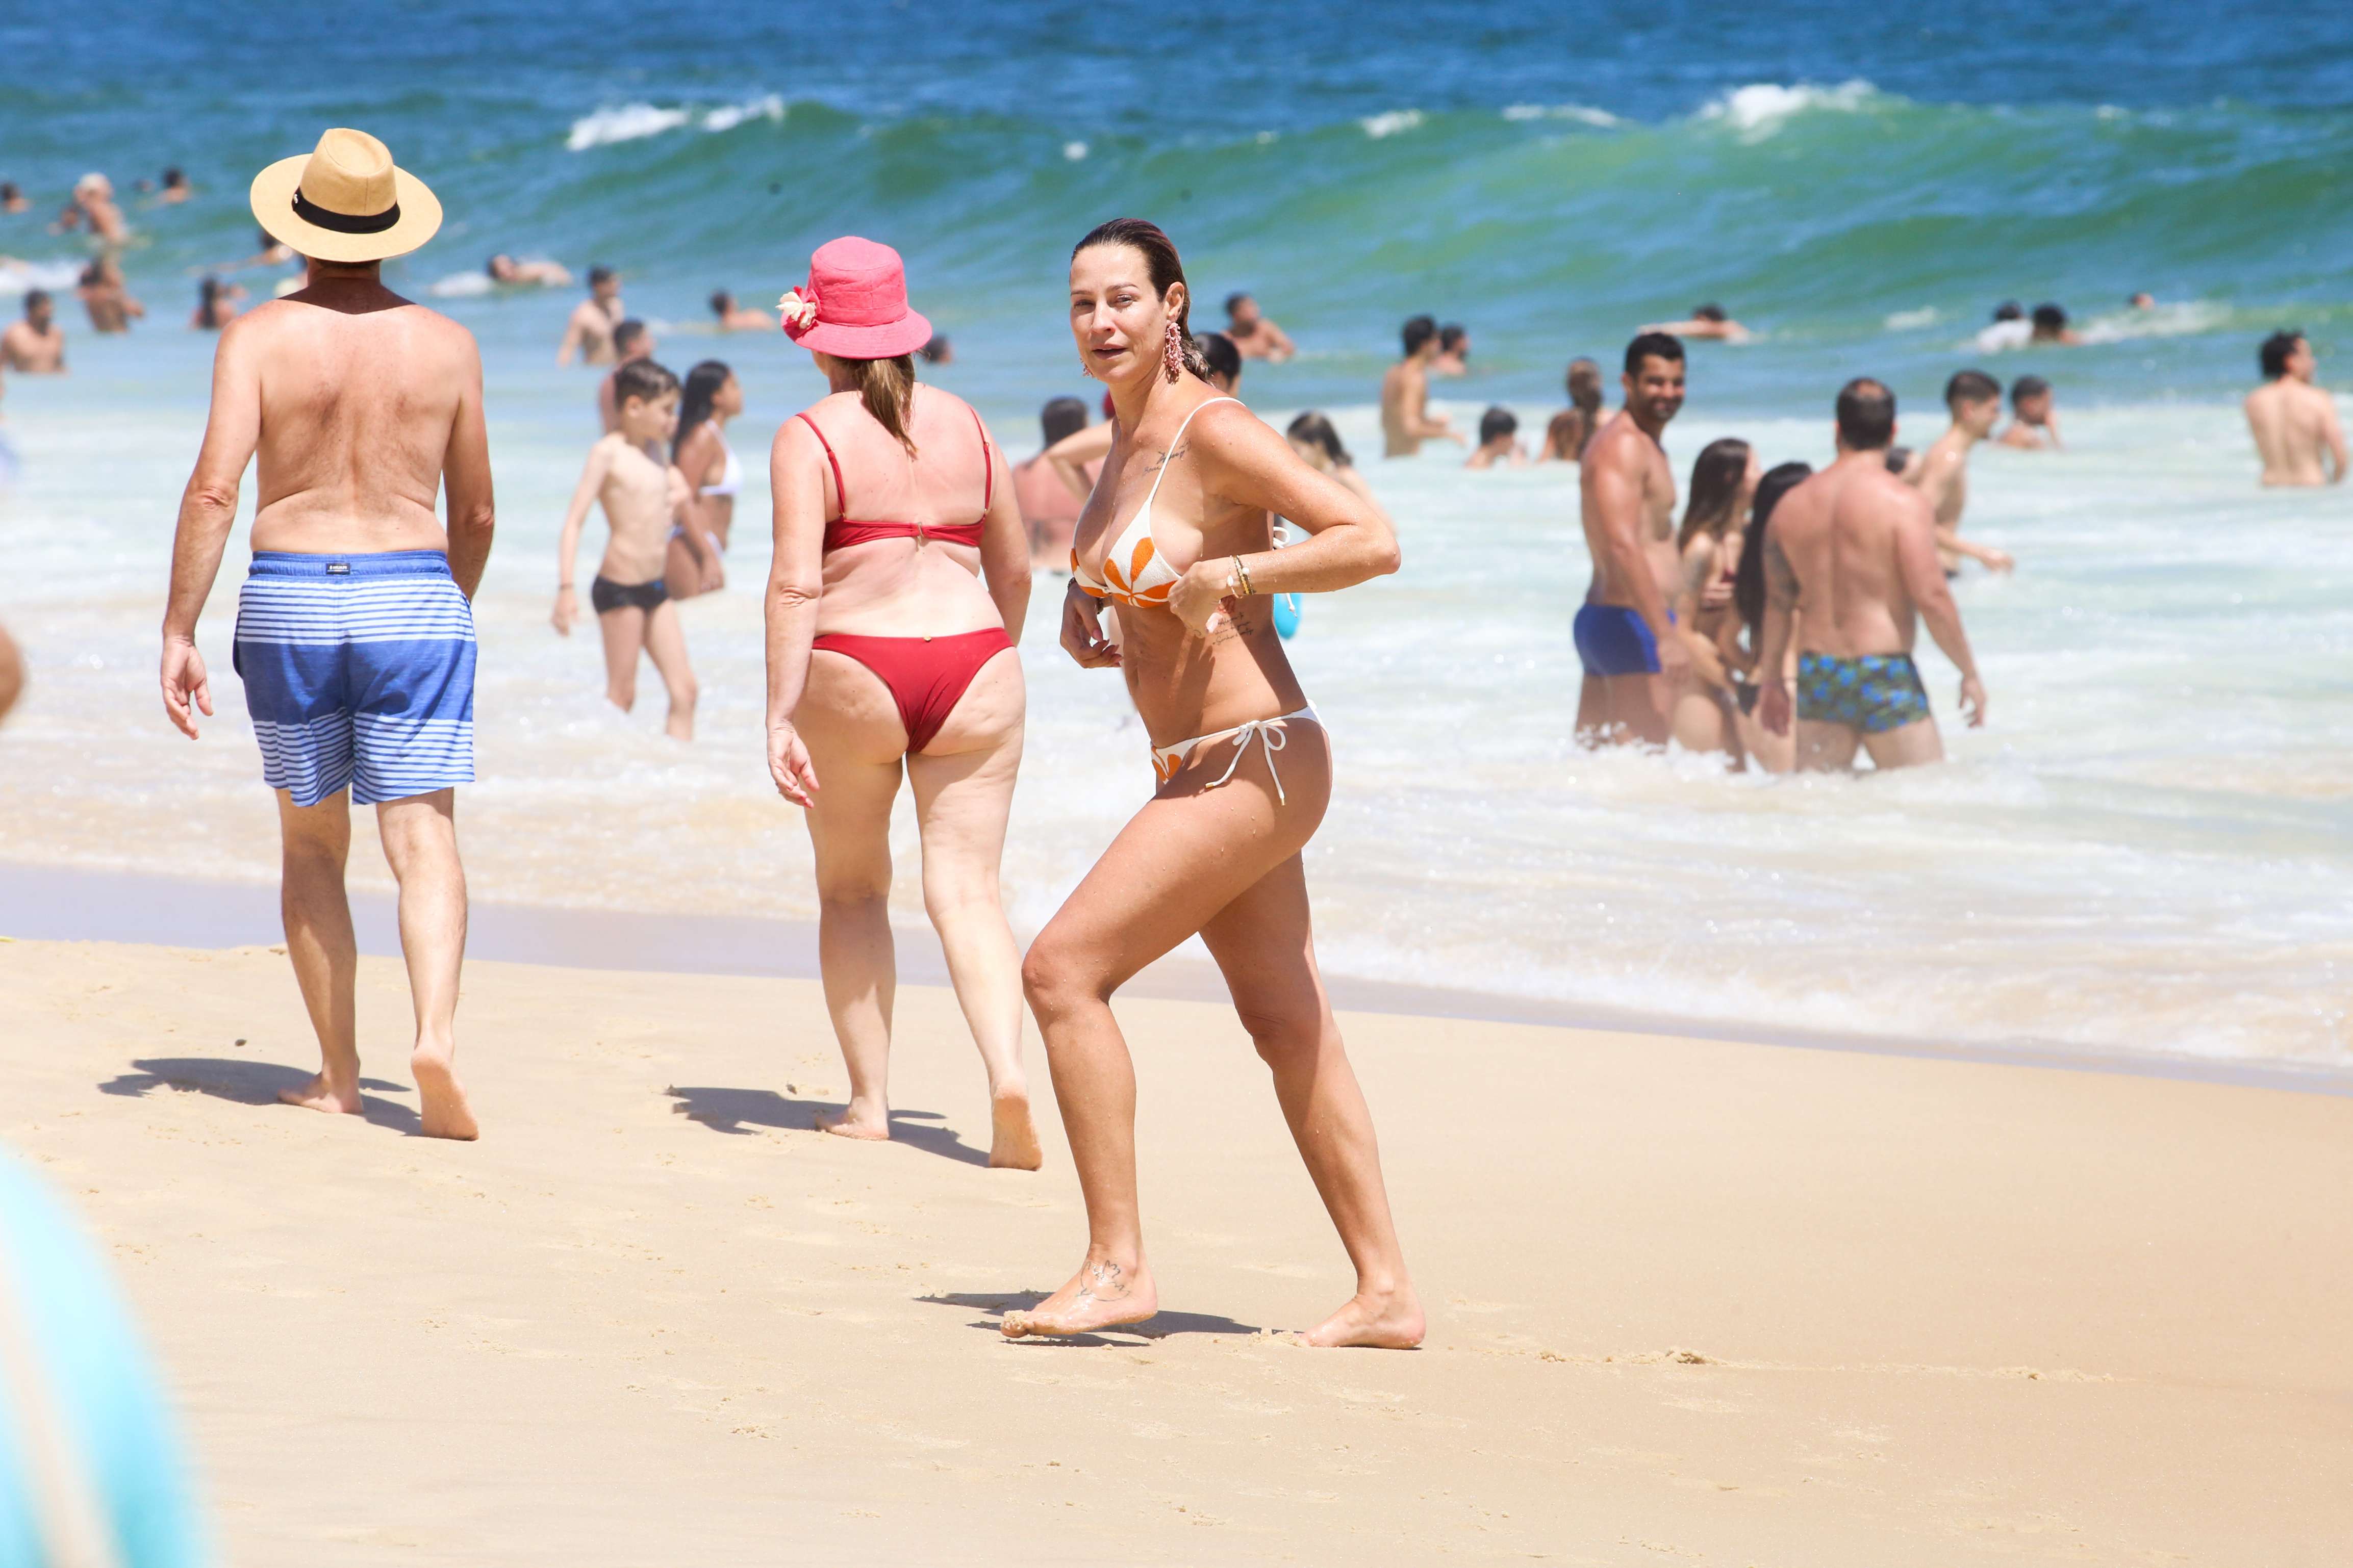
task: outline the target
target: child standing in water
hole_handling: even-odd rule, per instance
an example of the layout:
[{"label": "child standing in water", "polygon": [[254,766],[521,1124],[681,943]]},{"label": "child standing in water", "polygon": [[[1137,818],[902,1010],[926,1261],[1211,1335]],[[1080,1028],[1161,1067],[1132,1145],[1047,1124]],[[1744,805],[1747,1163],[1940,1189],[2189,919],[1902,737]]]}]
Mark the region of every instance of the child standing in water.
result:
[{"label": "child standing in water", "polygon": [[589,596],[600,624],[608,678],[607,699],[626,712],[633,708],[640,649],[650,658],[667,688],[670,705],[665,731],[673,738],[691,741],[698,690],[688,659],[681,625],[662,577],[674,520],[683,516],[692,491],[678,468],[648,454],[667,449],[679,422],[680,382],[671,372],[646,358],[621,364],[613,376],[617,426],[594,444],[565,519],[559,547],[559,587],[552,622],[566,637],[577,616],[575,578],[581,528],[592,501],[602,501],[611,535]]}]

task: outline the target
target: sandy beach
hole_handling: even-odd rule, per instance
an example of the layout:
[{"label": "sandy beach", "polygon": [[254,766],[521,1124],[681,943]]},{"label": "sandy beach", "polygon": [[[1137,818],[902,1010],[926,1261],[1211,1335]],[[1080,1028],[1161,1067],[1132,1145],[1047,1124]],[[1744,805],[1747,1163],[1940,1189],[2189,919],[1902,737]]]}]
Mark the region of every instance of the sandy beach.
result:
[{"label": "sandy beach", "polygon": [[227,1562],[370,1563],[1558,1562],[1567,1563],[2337,1563],[2353,1527],[2353,1355],[2337,1331],[2353,1285],[2353,1098],[2042,1068],[1360,1014],[1344,1020],[1382,1127],[1390,1184],[1433,1326],[1419,1353],[1306,1352],[1279,1340],[1345,1295],[1347,1272],[1230,1011],[1170,1000],[1123,1007],[1140,1063],[1147,1237],[1168,1310],[1145,1331],[1067,1345],[1003,1342],[995,1321],[1065,1277],[1083,1231],[1050,1100],[1049,1167],[1034,1176],[984,1169],[980,1074],[944,991],[902,992],[898,1143],[856,1146],[805,1130],[842,1077],[813,982],[470,965],[461,1059],[488,1131],[473,1147],[416,1139],[403,985],[390,960],[362,961],[369,1117],[334,1120],[268,1103],[315,1060],[291,980],[277,953],[19,941],[0,943],[5,1140],[70,1196],[109,1247],[178,1393]]}]

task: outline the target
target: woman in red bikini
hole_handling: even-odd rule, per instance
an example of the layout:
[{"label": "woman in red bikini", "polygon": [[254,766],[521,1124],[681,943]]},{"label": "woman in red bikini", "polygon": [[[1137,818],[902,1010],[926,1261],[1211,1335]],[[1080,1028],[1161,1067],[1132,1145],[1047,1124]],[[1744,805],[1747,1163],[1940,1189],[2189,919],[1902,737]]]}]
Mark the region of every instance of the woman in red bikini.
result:
[{"label": "woman in red bikini", "polygon": [[[1120,668],[1149,737],[1156,789],[1032,945],[1022,975],[1043,1036],[1088,1214],[1090,1242],[1078,1275],[1033,1310],[1006,1316],[1007,1335],[1073,1334],[1150,1319],[1157,1301],[1140,1233],[1134,1156],[1134,1073],[1109,998],[1130,976],[1198,931],[1217,962],[1357,1276],[1355,1296],[1303,1337],[1311,1344],[1411,1347],[1425,1331],[1386,1199],[1372,1121],[1342,1044],[1314,961],[1301,853],[1324,814],[1332,784],[1332,745],[1289,664],[1268,608],[1276,594],[1335,591],[1398,569],[1396,536],[1377,507],[1301,459],[1281,435],[1212,387],[1187,329],[1188,287],[1169,238],[1151,223],[1122,218],[1093,230],[1074,251],[1070,278],[1072,329],[1083,368],[1108,384],[1114,405],[1114,442],[1076,528],[1060,643],[1082,668]],[[1305,541],[1275,551],[1270,529],[1276,514],[1306,531]],[[1106,601],[1118,619],[1115,641],[1102,624]]]},{"label": "woman in red bikini", "polygon": [[811,353],[832,393],[780,427],[771,453],[775,547],[766,600],[768,762],[779,793],[807,809],[821,908],[819,939],[824,991],[850,1078],[849,1106],[816,1123],[839,1136],[888,1139],[887,1075],[896,973],[889,917],[891,814],[903,772],[916,802],[925,904],[944,946],[953,984],[987,1068],[993,1102],[990,1164],[1033,1170],[1041,1162],[1020,1057],[1018,955],[999,898],[999,862],[1023,739],[1026,692],[1016,650],[1030,588],[1028,541],[1005,462],[975,410],[950,393],[915,384],[911,356],[931,338],[930,323],[909,307],[901,257],[889,247],[847,237],[816,251],[807,284],[780,300],[785,332]]}]

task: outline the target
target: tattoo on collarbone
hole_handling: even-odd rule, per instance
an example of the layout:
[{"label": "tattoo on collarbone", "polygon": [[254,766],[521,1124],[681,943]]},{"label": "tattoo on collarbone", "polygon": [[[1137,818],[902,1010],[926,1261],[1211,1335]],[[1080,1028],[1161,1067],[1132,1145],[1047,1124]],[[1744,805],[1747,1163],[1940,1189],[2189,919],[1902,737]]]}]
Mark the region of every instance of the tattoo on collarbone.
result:
[{"label": "tattoo on collarbone", "polygon": [[1165,450],[1157,460],[1147,466],[1146,472],[1156,473],[1172,462],[1176,457],[1184,455],[1188,449],[1186,446],[1180,445]]}]

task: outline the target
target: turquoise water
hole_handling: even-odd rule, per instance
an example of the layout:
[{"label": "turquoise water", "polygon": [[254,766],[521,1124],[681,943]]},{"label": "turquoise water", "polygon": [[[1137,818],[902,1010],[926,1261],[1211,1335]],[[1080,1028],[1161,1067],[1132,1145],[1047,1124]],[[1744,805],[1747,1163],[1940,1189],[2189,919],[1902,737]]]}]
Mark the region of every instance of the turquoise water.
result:
[{"label": "turquoise water", "polygon": [[[1587,581],[1570,470],[1463,474],[1450,448],[1366,468],[1406,541],[1402,574],[1308,606],[1293,658],[1338,738],[1342,785],[1310,860],[1325,962],[1335,970],[1783,1027],[2353,1066],[2353,512],[2343,491],[2264,495],[2237,408],[2262,331],[2302,323],[2330,367],[2353,302],[2353,227],[2337,174],[2353,145],[2353,20],[2310,7],[2224,32],[2191,9],[1978,7],[1952,25],[1887,29],[1865,8],[1653,8],[1623,35],[1450,5],[1200,9],[1152,18],[1059,6],[905,7],[817,17],[664,20],[659,41],[607,5],[536,15],[424,5],[376,28],[237,6],[197,40],[106,6],[46,50],[42,80],[0,99],[0,170],[50,203],[88,165],[130,180],[177,160],[202,193],[185,208],[142,210],[128,272],[156,314],[127,340],[73,339],[70,380],[9,378],[6,414],[26,472],[0,506],[0,613],[28,645],[36,685],[0,742],[0,857],[266,879],[277,847],[226,648],[236,552],[203,629],[224,710],[195,746],[164,727],[151,683],[171,517],[201,429],[210,342],[182,328],[196,263],[250,252],[243,181],[333,121],[375,128],[443,195],[450,226],[399,271],[483,339],[502,521],[482,599],[481,780],[462,808],[477,897],[657,910],[813,914],[804,835],[765,782],[757,603],[767,437],[822,387],[776,336],[698,331],[712,286],[764,304],[843,229],[894,242],[959,359],[928,374],[976,400],[1017,457],[1034,447],[1038,403],[1083,387],[1061,319],[1061,266],[1077,233],[1123,210],[1166,222],[1208,299],[1247,287],[1303,342],[1299,363],[1250,369],[1242,392],[1270,419],[1324,405],[1358,450],[1377,449],[1369,397],[1400,315],[1422,308],[1471,326],[1474,373],[1439,390],[1459,427],[1496,400],[1539,422],[1570,353],[1607,355],[1635,324],[1720,298],[1760,339],[1694,350],[1692,404],[1667,440],[1680,472],[1713,436],[1746,435],[1771,459],[1825,457],[1832,389],[1865,369],[1898,385],[1907,440],[1935,432],[1934,394],[1998,299],[2063,301],[2099,342],[1983,360],[2057,382],[2071,450],[1978,457],[1969,531],[2020,556],[2018,575],[1958,585],[1993,700],[1986,731],[1947,733],[1952,765],[1894,779],[1731,778],[1703,758],[1581,754],[1567,739],[1577,677],[1567,618]],[[674,366],[715,353],[738,365],[750,405],[731,433],[748,469],[730,593],[688,606],[704,737],[687,751],[603,705],[596,647],[546,629],[556,524],[593,428],[591,375],[549,363],[571,294],[480,292],[478,261],[491,248],[617,265]],[[1141,737],[1116,682],[1073,669],[1051,647],[1060,583],[1042,578],[1025,648],[1034,724],[1006,866],[1017,925],[1039,925],[1150,785]],[[29,217],[0,224],[0,250],[56,268],[71,250]],[[1923,669],[1947,719],[1954,675],[1931,653]],[[0,19],[0,47],[23,58],[27,25]],[[2166,302],[2147,317],[2121,308],[2136,287]]]}]

